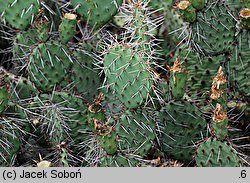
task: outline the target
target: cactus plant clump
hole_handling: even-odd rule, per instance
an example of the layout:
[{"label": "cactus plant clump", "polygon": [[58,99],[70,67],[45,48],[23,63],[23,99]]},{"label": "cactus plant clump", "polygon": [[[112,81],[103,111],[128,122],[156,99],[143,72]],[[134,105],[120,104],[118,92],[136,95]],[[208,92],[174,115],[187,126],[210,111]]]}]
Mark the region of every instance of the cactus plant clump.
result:
[{"label": "cactus plant clump", "polygon": [[0,166],[65,167],[168,167],[185,166],[202,167],[249,166],[249,148],[250,74],[250,57],[249,0],[177,0],[59,0],[0,0]]}]

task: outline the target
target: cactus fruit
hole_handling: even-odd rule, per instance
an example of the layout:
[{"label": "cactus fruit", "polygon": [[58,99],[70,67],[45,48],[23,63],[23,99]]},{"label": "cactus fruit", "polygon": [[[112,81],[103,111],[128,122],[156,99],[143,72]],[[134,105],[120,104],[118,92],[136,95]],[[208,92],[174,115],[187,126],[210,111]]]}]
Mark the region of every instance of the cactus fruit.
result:
[{"label": "cactus fruit", "polygon": [[197,17],[196,10],[197,9],[195,9],[190,1],[180,1],[177,5],[177,7],[180,11],[182,15],[183,20],[187,22],[194,23],[192,22],[196,21],[196,15]]},{"label": "cactus fruit", "polygon": [[85,22],[86,22],[91,26],[97,29],[98,28],[105,24],[112,19],[113,16],[117,13],[118,9],[122,2],[122,0],[101,0],[103,1],[95,0],[72,0],[72,5],[76,8],[77,12]]},{"label": "cactus fruit", "polygon": [[201,144],[200,144],[196,152],[195,158],[197,166],[204,167],[238,167],[242,166],[242,161],[237,154],[236,150],[234,149],[230,143],[218,141],[214,138],[210,138]]},{"label": "cactus fruit", "polygon": [[250,30],[250,8],[245,8],[240,11],[240,16],[241,22],[245,29]]},{"label": "cactus fruit", "polygon": [[191,160],[193,155],[194,155],[194,151],[198,141],[202,140],[206,135],[206,128],[207,124],[196,106],[189,102],[182,102],[170,102],[164,106],[161,110],[158,115],[159,121],[159,125],[162,126],[162,148],[165,153],[170,156],[177,159],[182,160]]},{"label": "cactus fruit", "polygon": [[6,8],[2,8],[4,9],[2,13],[1,11],[1,18],[3,22],[8,23],[12,27],[16,29],[24,30],[27,29],[30,24],[32,24],[35,18],[35,17],[39,12],[40,2],[37,0],[28,0],[24,1],[20,0],[1,0],[0,3],[2,7],[2,5]]},{"label": "cactus fruit", "polygon": [[70,40],[71,40],[76,33],[76,27],[77,19],[76,21],[77,15],[75,14],[66,13],[64,16],[62,21],[59,27],[60,39],[60,41],[64,44],[65,44]]}]

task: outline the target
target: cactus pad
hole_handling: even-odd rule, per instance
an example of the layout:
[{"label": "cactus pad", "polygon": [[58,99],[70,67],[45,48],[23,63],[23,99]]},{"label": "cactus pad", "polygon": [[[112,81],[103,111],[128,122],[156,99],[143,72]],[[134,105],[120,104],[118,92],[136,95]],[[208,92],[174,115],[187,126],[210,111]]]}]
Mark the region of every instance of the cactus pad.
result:
[{"label": "cactus pad", "polygon": [[192,104],[188,102],[170,102],[159,112],[158,117],[160,121],[160,125],[163,126],[162,143],[163,151],[174,158],[181,160],[191,160],[194,153],[195,147],[197,142],[203,138],[206,134],[206,127],[207,125],[201,114],[196,107]]},{"label": "cactus pad", "polygon": [[72,5],[75,7],[77,7],[77,12],[82,18],[85,21],[91,26],[97,28],[103,25],[113,18],[113,16],[117,13],[118,9],[122,2],[122,0],[101,0],[103,1],[95,0],[72,0]]},{"label": "cactus pad", "polygon": [[109,49],[107,53],[104,58],[104,71],[106,75],[106,85],[110,87],[110,91],[115,94],[120,101],[124,103],[127,107],[131,108],[135,108],[141,105],[146,101],[149,96],[151,92],[152,79],[149,71],[148,66],[143,58],[141,58],[139,54],[135,52],[130,48],[120,45]]},{"label": "cactus pad", "polygon": [[26,1],[20,0],[2,0],[0,1],[1,7],[3,3],[3,5],[5,8],[3,12],[2,13],[2,18],[4,22],[6,22],[12,26],[13,28],[18,29],[24,30],[25,29],[31,24],[32,24],[35,17],[38,13],[39,12],[40,2],[37,0],[24,0]]},{"label": "cactus pad", "polygon": [[204,167],[204,166],[209,167],[237,167],[242,166],[242,161],[239,157],[236,152],[233,148],[229,143],[225,142],[218,141],[212,138],[209,138],[203,143],[198,147],[195,157],[196,162],[197,166]]}]

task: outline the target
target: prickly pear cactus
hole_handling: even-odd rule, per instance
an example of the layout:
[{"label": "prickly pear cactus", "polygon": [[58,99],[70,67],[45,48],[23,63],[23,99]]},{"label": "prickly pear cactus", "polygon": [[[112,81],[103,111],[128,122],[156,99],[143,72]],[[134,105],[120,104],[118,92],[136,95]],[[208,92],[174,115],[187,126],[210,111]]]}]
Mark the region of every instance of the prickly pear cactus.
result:
[{"label": "prickly pear cactus", "polygon": [[196,10],[193,6],[193,3],[189,2],[191,1],[187,1],[183,0],[185,1],[180,1],[177,5],[178,8],[181,14],[184,21],[191,23],[195,22],[196,20],[197,15]]},{"label": "prickly pear cactus", "polygon": [[141,105],[145,103],[148,99],[149,95],[151,95],[151,87],[153,80],[151,75],[149,66],[139,53],[134,52],[132,48],[127,45],[118,45],[109,48],[104,58],[104,72],[106,76],[106,85],[110,88],[110,92],[114,93],[117,97],[123,103],[129,108],[136,108]]},{"label": "prickly pear cactus", "polygon": [[114,154],[117,150],[117,147],[116,134],[115,130],[110,127],[106,127],[106,129],[99,134],[98,137],[98,138],[101,148],[103,148],[105,152],[109,155],[110,155]]},{"label": "prickly pear cactus", "polygon": [[139,165],[139,161],[135,158],[132,156],[131,156],[124,154],[119,153],[119,154],[112,156],[105,156],[100,159],[99,164],[100,167],[135,167]]},{"label": "prickly pear cactus", "polygon": [[202,116],[201,112],[199,112],[198,108],[193,104],[189,102],[170,102],[164,106],[161,110],[158,115],[159,121],[159,126],[162,126],[162,150],[168,155],[174,158],[181,160],[191,160],[196,146],[199,141],[206,137],[206,126],[207,126],[206,122]]},{"label": "prickly pear cactus", "polygon": [[95,28],[98,28],[106,23],[111,20],[112,17],[117,13],[118,9],[122,2],[122,0],[101,0],[103,1],[95,0],[72,0],[72,5],[76,8],[77,12],[86,23]]},{"label": "prickly pear cactus", "polygon": [[39,44],[38,46],[33,49],[31,54],[30,54],[28,66],[28,71],[31,81],[33,81],[38,89],[40,89],[44,91],[52,91],[55,87],[59,87],[64,79],[65,78],[65,74],[69,71],[70,66],[73,61],[69,52],[67,48],[56,41],[50,41],[48,42]]},{"label": "prickly pear cactus", "polygon": [[0,3],[2,7],[1,18],[1,20],[5,23],[9,24],[11,26],[16,29],[23,30],[27,29],[30,24],[32,24],[35,18],[39,11],[40,3],[38,0],[28,0],[24,1],[20,0],[1,0]]},{"label": "prickly pear cactus", "polygon": [[13,166],[15,162],[17,152],[19,151],[20,145],[21,144],[20,139],[20,134],[18,128],[19,125],[7,118],[0,118],[0,127],[1,125],[0,132],[0,137],[1,141],[0,142],[0,146],[2,147],[0,150],[0,166]]},{"label": "prickly pear cactus", "polygon": [[250,35],[249,31],[244,30],[239,34],[238,39],[239,44],[236,46],[235,50],[231,56],[229,61],[227,65],[229,70],[230,70],[230,76],[231,84],[245,96],[250,96],[249,80],[250,76],[249,72],[250,70],[250,44],[249,46]]},{"label": "prickly pear cactus", "polygon": [[[187,43],[191,43],[196,50],[196,51],[206,55],[216,55],[221,54],[227,52],[231,50],[234,42],[235,24],[235,20],[231,15],[231,11],[226,5],[226,3],[218,1],[210,2],[206,4],[203,11],[198,11],[196,17],[196,21],[193,20],[190,25],[190,31],[188,31],[188,35],[184,35],[188,37]],[[191,41],[189,40],[191,35]]]},{"label": "prickly pear cactus", "polygon": [[0,0],[0,166],[22,166],[49,167],[53,166],[74,167],[135,167],[196,166],[249,166],[249,149],[247,149],[249,132],[249,72],[250,37],[249,32],[249,0],[177,0],[61,0]]},{"label": "prickly pear cactus", "polygon": [[116,131],[118,138],[118,147],[119,147],[121,151],[131,154],[139,155],[143,157],[147,154],[152,147],[152,143],[155,137],[155,125],[153,121],[149,115],[146,111],[125,111],[120,117],[118,124],[116,126]]},{"label": "prickly pear cactus", "polygon": [[197,10],[202,10],[205,6],[206,1],[204,0],[190,0],[191,3],[193,7]]},{"label": "prickly pear cactus", "polygon": [[242,161],[239,156],[238,156],[236,151],[229,142],[225,142],[217,141],[216,139],[212,138],[208,138],[205,142],[201,143],[198,148],[195,156],[196,164],[201,167],[238,167],[242,166]]},{"label": "prickly pear cactus", "polygon": [[98,96],[99,90],[98,88],[101,86],[101,79],[99,75],[99,71],[95,65],[95,57],[93,52],[91,51],[93,50],[92,46],[88,43],[84,43],[83,48],[79,49],[77,49],[74,53],[75,61],[73,65],[72,66],[72,74],[70,75],[70,79],[72,83],[75,87],[77,93],[83,95],[85,99],[86,100],[90,103]]}]

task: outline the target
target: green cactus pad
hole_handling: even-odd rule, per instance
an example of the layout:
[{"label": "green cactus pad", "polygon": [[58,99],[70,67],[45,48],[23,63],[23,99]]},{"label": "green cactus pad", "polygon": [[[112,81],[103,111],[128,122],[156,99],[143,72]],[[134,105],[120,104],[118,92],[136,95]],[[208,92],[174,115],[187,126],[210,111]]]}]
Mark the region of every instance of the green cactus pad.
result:
[{"label": "green cactus pad", "polygon": [[48,28],[46,24],[43,24],[43,26],[38,28],[33,28],[29,29],[26,31],[21,31],[17,33],[14,42],[14,56],[17,61],[17,66],[19,66],[21,70],[25,65],[28,57],[34,47],[41,42],[45,42],[48,37]]},{"label": "green cactus pad", "polygon": [[196,152],[195,158],[197,166],[202,167],[238,167],[242,166],[242,161],[237,154],[236,150],[234,149],[230,143],[218,141],[216,139],[210,138],[209,138],[199,146]]},{"label": "green cactus pad", "polygon": [[218,139],[220,140],[224,140],[228,135],[228,120],[227,119],[220,122],[214,122],[212,123],[213,131],[213,132]]},{"label": "green cactus pad", "polygon": [[[76,131],[75,131],[78,127],[80,131],[81,128],[87,128],[86,118],[85,116],[87,113],[87,107],[83,102],[83,101],[80,97],[74,96],[68,93],[64,92],[54,92],[52,98],[52,102],[60,107],[65,110],[65,113],[64,113],[68,118],[68,124],[71,130],[71,135],[75,142],[76,140],[77,142],[76,138],[78,138],[79,133]],[[71,112],[70,113],[70,108],[73,111]],[[68,107],[69,111],[66,110]],[[80,141],[80,136],[79,139]]]},{"label": "green cactus pad", "polygon": [[10,74],[8,78],[10,85],[11,96],[11,100],[14,101],[22,99],[26,99],[31,98],[37,94],[38,94],[38,92],[33,83],[28,80],[27,78],[21,77],[19,75],[19,77]]},{"label": "green cactus pad", "polygon": [[226,3],[229,7],[230,9],[235,11],[236,12],[240,10],[242,6],[242,0],[227,0]]},{"label": "green cactus pad", "polygon": [[[164,24],[165,24],[166,34],[164,34],[164,38],[166,41],[162,44],[169,44],[171,49],[175,48],[176,46],[181,40],[179,36],[180,32],[181,32],[182,28],[187,26],[187,23],[183,21],[182,17],[181,17],[177,11],[172,8],[168,8],[165,13]],[[176,31],[176,30],[180,30],[181,31]]]},{"label": "green cactus pad", "polygon": [[16,159],[16,155],[21,145],[20,136],[18,126],[18,124],[14,124],[16,123],[7,118],[0,118],[0,127],[1,125],[0,132],[0,147],[1,145],[0,152],[0,167],[13,166],[13,163],[14,165]]},{"label": "green cactus pad", "polygon": [[121,115],[119,120],[116,126],[116,132],[118,137],[117,142],[118,140],[118,148],[122,151],[133,154],[142,156],[142,157],[146,155],[152,147],[152,142],[155,138],[155,126],[154,122],[151,118],[146,111],[142,111],[138,110],[137,112],[135,111],[126,111]]},{"label": "green cactus pad", "polygon": [[20,0],[1,0],[0,2],[1,6],[5,7],[3,12],[2,13],[2,17],[3,21],[7,23],[13,27],[13,28],[22,30],[27,29],[30,24],[32,24],[35,18],[39,11],[40,3],[38,0],[24,0],[26,1]]},{"label": "green cactus pad", "polygon": [[181,160],[191,160],[194,154],[196,143],[202,139],[202,138],[206,136],[206,128],[207,124],[196,106],[188,102],[171,102],[165,105],[161,110],[158,115],[159,121],[159,125],[163,127],[162,132],[162,147],[164,152],[168,155],[176,159]]},{"label": "green cactus pad", "polygon": [[238,40],[239,44],[237,44],[236,50],[233,52],[228,63],[227,64],[228,68],[230,71],[230,79],[232,86],[236,89],[243,95],[249,98],[250,94],[250,81],[249,83],[250,75],[250,48],[249,44],[250,36],[249,31],[244,30],[240,35],[239,33]]},{"label": "green cactus pad", "polygon": [[43,32],[38,32],[38,30],[36,29],[30,29],[26,31],[22,31],[18,32],[15,38],[14,47],[14,51],[19,55],[26,55],[30,53],[29,47],[34,46],[39,42],[41,41],[45,41],[47,38],[47,31]]},{"label": "green cactus pad", "polygon": [[227,8],[225,4],[219,2],[217,3],[215,2],[206,6],[204,11],[197,12],[197,21],[191,25],[192,39],[194,43],[194,47],[197,51],[209,56],[216,55],[227,52],[232,50],[234,41],[235,25],[235,21],[231,14],[230,9]]},{"label": "green cactus pad", "polygon": [[99,74],[98,76],[98,71],[96,68],[95,69],[93,56],[89,47],[89,45],[87,49],[87,50],[82,51],[78,50],[74,52],[74,55],[76,59],[72,67],[72,72],[70,80],[72,81],[75,86],[77,93],[78,93],[84,96],[85,100],[87,100],[89,103],[93,101],[98,94],[99,92],[98,88],[100,87],[101,81]]},{"label": "green cactus pad", "polygon": [[[250,0],[240,0],[240,1],[242,5],[242,8],[250,8]],[[238,1],[239,1],[239,0],[238,0]]]},{"label": "green cactus pad", "polygon": [[174,1],[172,0],[151,0],[148,2],[148,6],[152,7],[153,9],[157,10],[161,13],[163,13],[167,7],[169,7],[173,5],[174,3]]},{"label": "green cactus pad", "polygon": [[41,116],[45,116],[40,118],[40,123],[42,123],[42,132],[47,134],[49,138],[50,143],[53,145],[58,145],[64,142],[69,143],[68,140],[71,139],[70,145],[75,146],[79,145],[82,141],[85,141],[88,137],[87,130],[89,133],[92,129],[88,128],[87,116],[86,118],[87,112],[87,106],[83,102],[83,101],[80,97],[69,94],[65,92],[54,92],[51,94],[42,94],[38,97],[35,97],[33,103],[31,107],[35,109],[40,109],[32,111],[34,113],[40,114]]},{"label": "green cactus pad", "polygon": [[185,87],[186,83],[187,75],[186,73],[176,73],[174,77],[175,77],[176,81],[174,81],[173,77],[171,78],[170,83],[172,89],[171,90],[172,94],[174,98],[179,99],[183,97],[185,91]]},{"label": "green cactus pad", "polygon": [[119,7],[122,3],[122,0],[101,0],[103,1],[97,0],[72,0],[72,5],[76,8],[77,6],[77,13],[81,16],[83,20],[89,24],[91,26],[95,28],[98,28],[105,24],[112,19],[112,18],[117,12]]},{"label": "green cactus pad", "polygon": [[69,52],[67,48],[57,42],[50,41],[48,42],[39,44],[38,46],[34,48],[29,58],[28,70],[29,76],[32,82],[34,82],[37,88],[42,90],[45,91],[51,91],[56,87],[60,86],[62,81],[64,81],[65,76],[68,72],[71,65],[72,60]]},{"label": "green cactus pad", "polygon": [[[89,111],[86,104],[83,103],[83,99],[77,96],[73,96],[68,93],[64,92],[54,92],[52,97],[51,95],[51,100],[52,104],[57,106],[57,110],[64,120],[64,124],[65,124],[69,127],[68,134],[72,140],[71,144],[72,144],[75,150],[83,156],[87,156],[88,152],[94,150],[86,143],[90,141],[94,135],[95,140],[99,142],[102,148],[109,154],[115,153],[116,149],[116,141],[115,137],[116,137],[114,132],[105,134],[106,135],[100,135],[99,129],[96,129],[95,124],[97,122],[104,125],[105,120],[105,116],[102,110],[94,112]],[[80,148],[80,150],[76,149]],[[63,123],[60,124],[63,125]]]},{"label": "green cactus pad", "polygon": [[139,163],[140,162],[133,157],[127,156],[129,155],[124,155],[120,153],[119,154],[111,156],[108,155],[100,158],[100,160],[98,166],[103,167],[137,167],[137,166]]},{"label": "green cactus pad", "polygon": [[125,46],[119,46],[113,47],[110,48],[104,58],[104,70],[106,77],[106,85],[110,86],[110,92],[114,93],[117,98],[129,108],[135,108],[145,103],[150,94],[152,89],[151,86],[153,81],[152,80],[148,66],[143,58],[141,58],[139,54],[133,51],[132,49]]}]

